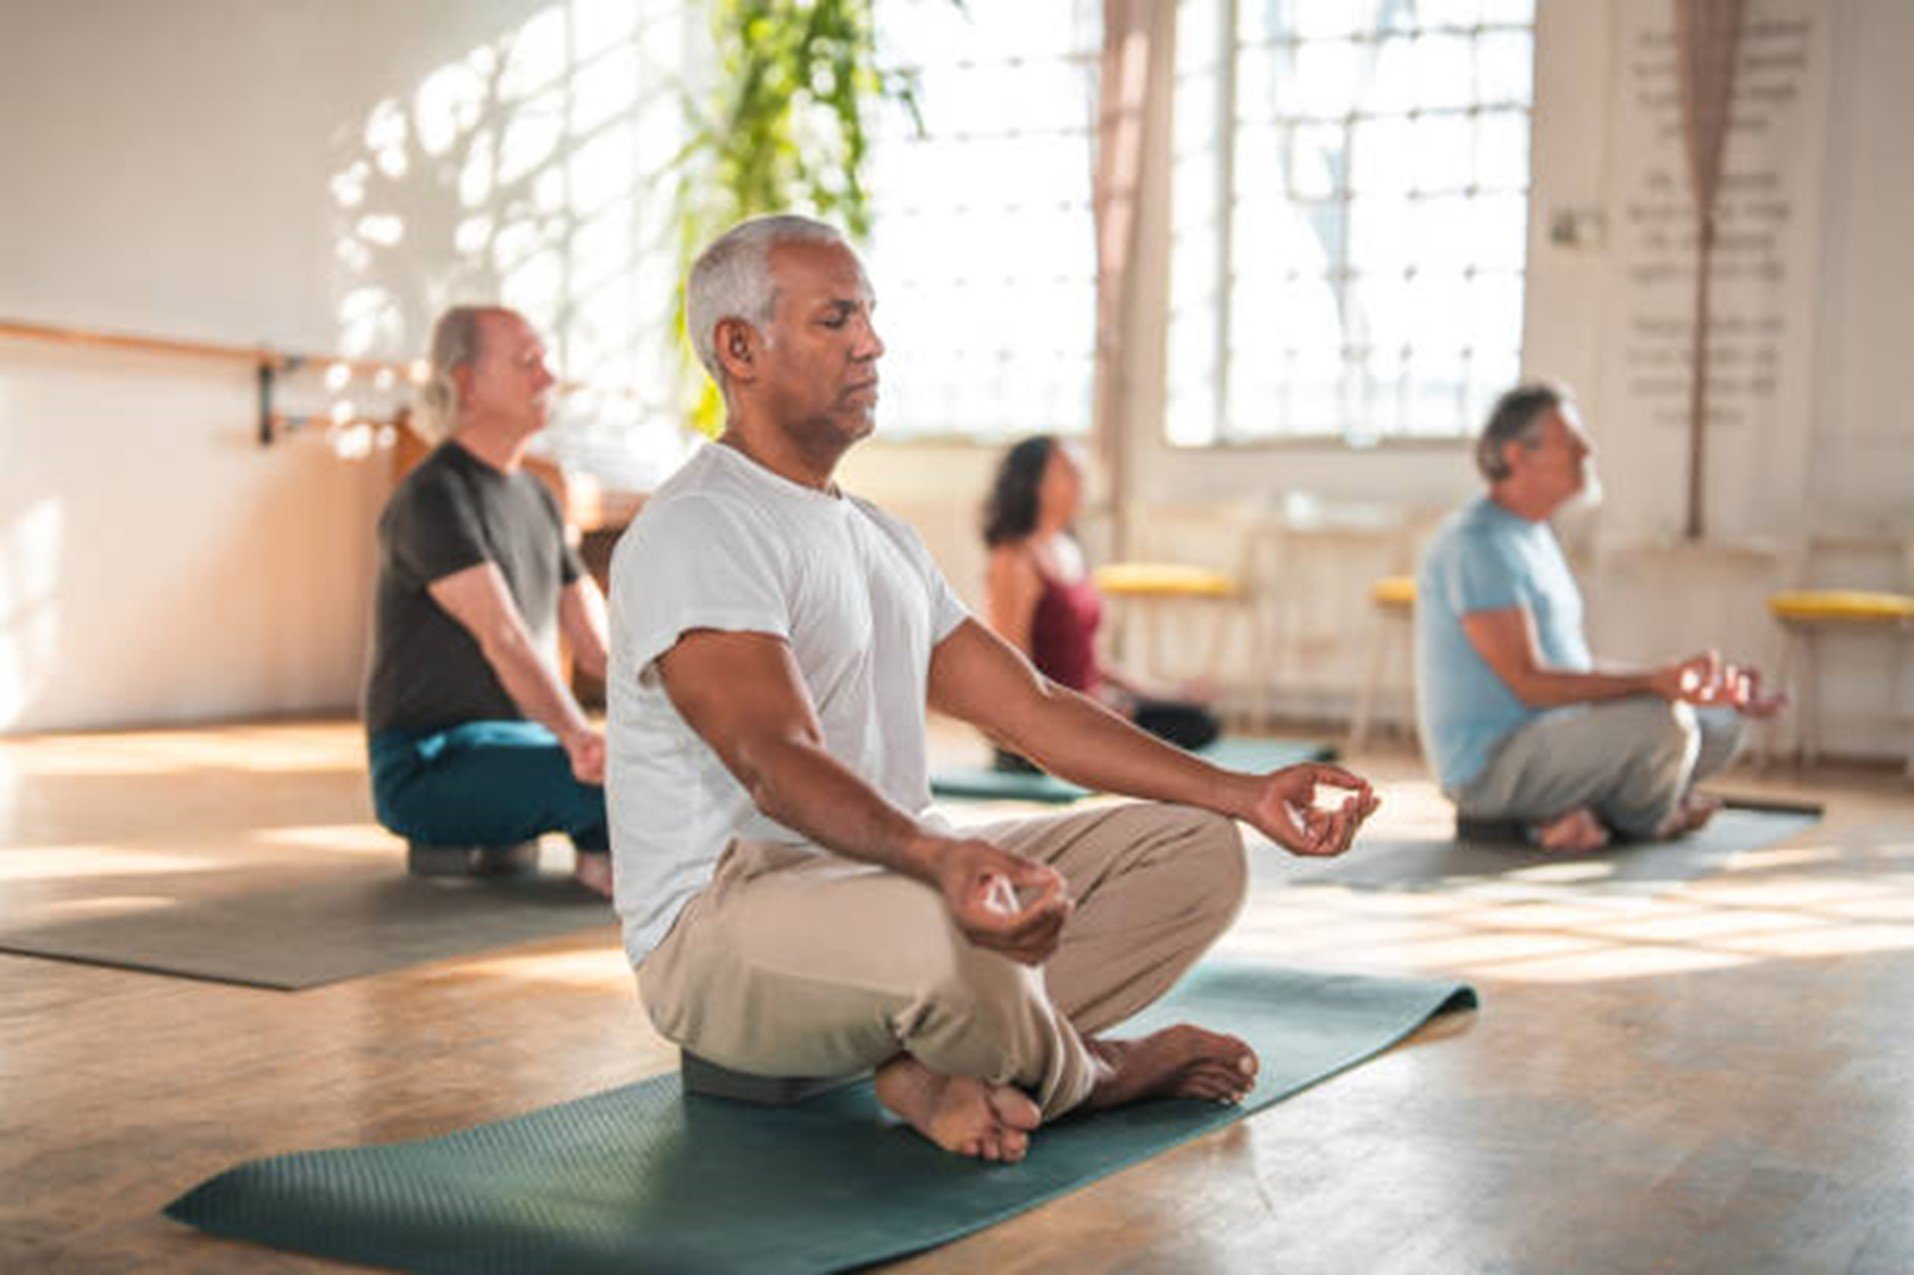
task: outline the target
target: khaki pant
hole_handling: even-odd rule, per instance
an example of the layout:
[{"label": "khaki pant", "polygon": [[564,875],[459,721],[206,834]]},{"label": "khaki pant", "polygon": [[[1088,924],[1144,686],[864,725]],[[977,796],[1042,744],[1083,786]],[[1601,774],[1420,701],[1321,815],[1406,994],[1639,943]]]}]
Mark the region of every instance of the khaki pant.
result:
[{"label": "khaki pant", "polygon": [[663,942],[638,966],[638,982],[653,1022],[665,1037],[726,1068],[763,1075],[826,1076],[867,1071],[906,1051],[937,1072],[1017,1085],[1033,1093],[1049,1120],[1085,1101],[1100,1074],[1082,1036],[1105,1031],[1161,997],[1231,923],[1242,905],[1247,877],[1240,833],[1231,820],[1192,808],[1139,802],[963,830],[1016,854],[1047,863],[1064,876],[1076,905],[1052,959],[1039,970],[975,946],[955,928],[941,896],[929,886],[882,868],[797,847],[736,841],[723,855],[712,882],[688,904]]},{"label": "khaki pant", "polygon": [[1452,795],[1461,816],[1543,823],[1579,807],[1590,807],[1607,826],[1633,837],[1649,837],[1671,813],[1693,784],[1723,769],[1732,759],[1742,737],[1741,718],[1731,710],[1703,709],[1646,695],[1546,712],[1516,730],[1498,746],[1483,774]]}]

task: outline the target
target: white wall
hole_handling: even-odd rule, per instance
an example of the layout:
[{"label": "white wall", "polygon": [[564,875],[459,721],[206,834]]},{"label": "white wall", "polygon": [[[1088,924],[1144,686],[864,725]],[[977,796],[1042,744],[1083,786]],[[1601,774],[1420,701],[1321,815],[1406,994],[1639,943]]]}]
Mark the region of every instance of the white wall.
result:
[{"label": "white wall", "polygon": [[[1544,0],[1537,85],[1561,110],[1539,114],[1527,340],[1529,367],[1575,380],[1605,453],[1611,498],[1598,519],[1591,623],[1597,651],[1638,662],[1709,644],[1773,661],[1778,636],[1762,600],[1803,568],[1797,557],[1808,540],[1832,536],[1876,541],[1874,547],[1815,554],[1805,568],[1815,583],[1909,589],[1894,537],[1914,535],[1914,376],[1903,351],[1914,330],[1914,252],[1905,231],[1914,221],[1914,172],[1897,125],[1914,107],[1905,65],[1914,48],[1914,8],[1893,0],[1755,0],[1750,23],[1809,19],[1808,63],[1790,119],[1778,116],[1769,159],[1790,180],[1791,221],[1779,231],[1785,265],[1764,312],[1782,314],[1776,390],[1765,403],[1747,404],[1740,423],[1710,427],[1709,539],[1698,546],[1675,543],[1685,462],[1682,433],[1657,424],[1628,394],[1618,310],[1627,304],[1624,210],[1628,172],[1652,143],[1624,131],[1620,62],[1636,54],[1623,46],[1631,23],[1663,20],[1654,0],[1615,0],[1599,7]],[[1897,647],[1891,633],[1837,637],[1826,643],[1822,684],[1828,741],[1835,752],[1893,756],[1905,751],[1905,734],[1889,720]],[[1593,204],[1607,211],[1608,242],[1592,249],[1551,246],[1539,232],[1551,209]],[[1727,171],[1743,170],[1759,138],[1730,136]],[[1735,316],[1735,284],[1717,284],[1717,316]]]},{"label": "white wall", "polygon": [[[274,0],[29,0],[0,10],[0,147],[7,195],[0,202],[0,318],[318,352],[338,349],[345,286],[334,248],[341,227],[328,182],[355,150],[370,107],[523,20],[531,0]],[[343,462],[311,436],[259,448],[252,372],[242,365],[59,349],[0,340],[0,730],[16,731],[346,708],[357,699],[372,561],[371,525],[386,485],[383,461]]]}]

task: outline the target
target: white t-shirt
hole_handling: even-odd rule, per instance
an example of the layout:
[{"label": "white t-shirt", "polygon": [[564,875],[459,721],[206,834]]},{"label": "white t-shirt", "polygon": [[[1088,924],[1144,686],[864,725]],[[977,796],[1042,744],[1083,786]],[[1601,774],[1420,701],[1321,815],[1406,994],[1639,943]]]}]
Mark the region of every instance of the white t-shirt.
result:
[{"label": "white t-shirt", "polygon": [[830,753],[901,810],[921,817],[930,805],[924,724],[931,650],[968,617],[915,532],[861,499],[816,491],[781,478],[727,445],[705,445],[654,495],[616,547],[611,570],[606,784],[619,915],[634,966],[661,941],[685,903],[708,883],[718,858],[734,838],[804,845],[804,837],[759,813],[747,792],[672,706],[654,665],[687,632],[698,629],[758,632],[785,639],[792,650]]}]

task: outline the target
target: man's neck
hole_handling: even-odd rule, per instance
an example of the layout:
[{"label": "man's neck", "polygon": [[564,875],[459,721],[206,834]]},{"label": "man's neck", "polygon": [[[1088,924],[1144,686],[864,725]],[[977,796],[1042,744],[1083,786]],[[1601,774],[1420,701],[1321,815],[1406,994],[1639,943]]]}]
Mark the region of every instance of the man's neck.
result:
[{"label": "man's neck", "polygon": [[833,474],[838,455],[823,458],[810,456],[783,435],[770,430],[745,430],[729,423],[717,441],[742,454],[755,463],[790,482],[828,494],[837,492]]},{"label": "man's neck", "polygon": [[1556,511],[1556,503],[1539,498],[1533,494],[1517,490],[1508,483],[1495,483],[1490,486],[1488,495],[1491,500],[1507,512],[1531,522],[1544,522]]},{"label": "man's neck", "polygon": [[490,467],[509,474],[517,470],[528,448],[530,436],[500,429],[487,428],[483,423],[459,427],[452,436],[452,440]]}]

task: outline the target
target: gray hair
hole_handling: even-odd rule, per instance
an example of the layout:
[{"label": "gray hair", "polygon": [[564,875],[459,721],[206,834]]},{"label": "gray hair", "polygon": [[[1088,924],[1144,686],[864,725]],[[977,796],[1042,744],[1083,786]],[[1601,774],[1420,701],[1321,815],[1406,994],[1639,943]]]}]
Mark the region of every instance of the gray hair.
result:
[{"label": "gray hair", "polygon": [[792,213],[751,218],[730,228],[700,252],[689,273],[686,286],[686,328],[699,361],[722,387],[723,377],[716,350],[715,326],[725,319],[741,319],[763,333],[769,329],[777,296],[769,262],[771,248],[783,242],[846,243],[843,234],[831,225]]},{"label": "gray hair", "polygon": [[1478,468],[1489,481],[1496,482],[1509,477],[1511,471],[1504,454],[1505,447],[1512,442],[1528,447],[1538,442],[1543,419],[1549,411],[1559,409],[1567,397],[1566,389],[1553,383],[1534,382],[1521,385],[1505,393],[1498,399],[1475,446],[1475,460]]},{"label": "gray hair", "polygon": [[480,354],[482,335],[480,320],[485,314],[501,312],[497,306],[463,305],[449,308],[440,315],[433,326],[429,348],[427,378],[419,391],[419,412],[416,418],[420,434],[429,441],[436,442],[449,436],[454,430],[459,405],[457,388],[452,376],[455,369],[476,362]]}]

